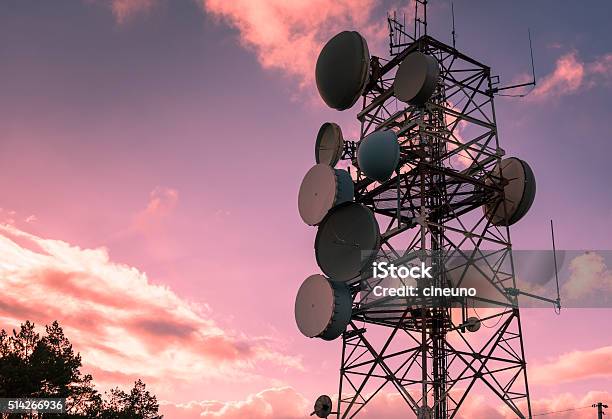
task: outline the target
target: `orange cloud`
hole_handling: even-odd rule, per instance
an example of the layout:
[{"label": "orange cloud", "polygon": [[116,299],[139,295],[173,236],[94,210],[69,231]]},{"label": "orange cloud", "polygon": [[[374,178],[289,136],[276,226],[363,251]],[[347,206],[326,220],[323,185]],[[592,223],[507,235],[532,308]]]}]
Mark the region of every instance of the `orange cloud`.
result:
[{"label": "orange cloud", "polygon": [[284,354],[273,348],[276,343],[265,337],[253,337],[221,328],[212,318],[208,308],[182,299],[167,287],[151,283],[145,274],[132,267],[111,262],[106,249],[82,249],[58,240],[43,239],[19,230],[9,225],[1,225],[0,230],[0,323],[3,328],[17,327],[20,322],[29,319],[41,326],[57,319],[64,328],[76,348],[83,356],[86,371],[96,372],[97,383],[107,378],[114,385],[118,384],[115,379],[133,382],[136,377],[143,377],[156,388],[170,387],[175,383],[211,379],[235,380],[257,376],[256,366],[269,364],[294,369],[302,368],[299,359]]},{"label": "orange cloud", "polygon": [[[311,0],[307,1],[263,0],[259,1],[241,0],[230,1],[222,0],[202,0],[203,10],[224,20],[239,31],[241,45],[255,52],[260,63],[264,68],[279,70],[290,76],[296,77],[302,87],[313,82],[315,64],[319,51],[327,40],[337,32],[359,28],[365,35],[378,33],[386,27],[369,24],[370,15],[377,2],[376,0]],[[374,35],[368,38],[373,40],[379,37]]]},{"label": "orange cloud", "polygon": [[555,360],[542,364],[536,365],[529,370],[530,379],[534,382],[540,384],[556,384],[562,382],[568,382],[592,378],[598,378],[605,377],[612,378],[612,346],[608,346],[586,351],[575,351],[561,355]]}]

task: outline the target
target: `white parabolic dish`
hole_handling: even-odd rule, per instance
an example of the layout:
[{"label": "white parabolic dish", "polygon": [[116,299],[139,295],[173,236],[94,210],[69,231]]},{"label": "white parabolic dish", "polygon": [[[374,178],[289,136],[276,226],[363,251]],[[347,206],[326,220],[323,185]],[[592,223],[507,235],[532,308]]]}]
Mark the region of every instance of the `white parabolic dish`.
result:
[{"label": "white parabolic dish", "polygon": [[342,203],[353,200],[354,192],[354,186],[350,175],[347,171],[340,169],[335,169],[325,164],[317,164],[310,169],[305,176],[300,187],[298,198],[298,209],[301,217],[304,222],[309,225],[318,225],[324,218],[331,208]]},{"label": "white parabolic dish", "polygon": [[300,287],[297,294],[295,304],[295,317],[297,325],[302,334],[308,337],[319,337],[326,340],[333,340],[343,333],[350,320],[352,307],[352,300],[350,290],[344,283],[332,282],[319,273],[307,278]]}]

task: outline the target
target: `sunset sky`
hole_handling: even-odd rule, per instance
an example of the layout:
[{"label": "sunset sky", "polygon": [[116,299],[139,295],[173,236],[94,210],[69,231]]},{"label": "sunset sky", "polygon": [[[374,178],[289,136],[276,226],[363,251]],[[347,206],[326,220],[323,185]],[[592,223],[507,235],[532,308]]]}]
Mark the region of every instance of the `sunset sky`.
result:
[{"label": "sunset sky", "polygon": [[[408,1],[356,0],[53,0],[0,0],[0,328],[12,329],[28,318],[41,326],[58,319],[101,390],[117,385],[127,387],[141,377],[158,397],[167,418],[304,418],[318,394],[337,392],[341,342],[312,341],[299,334],[292,315],[296,289],[308,275],[319,272],[312,249],[316,230],[303,225],[297,211],[297,192],[304,173],[314,164],[313,143],[322,121],[338,121],[348,139],[358,136],[357,107],[341,113],[327,108],[317,95],[313,70],[319,48],[339,30],[358,30],[367,38],[372,55],[387,56],[386,11],[411,11]],[[456,0],[457,48],[491,66],[505,84],[526,79],[531,71],[527,28],[532,32],[538,85],[528,97],[495,99],[500,142],[507,153],[528,160],[538,180],[536,200],[529,214],[510,231],[516,249],[550,249],[549,220],[554,218],[558,249],[612,250],[612,195],[610,161],[612,154],[612,29],[609,23],[612,5],[604,0],[581,3],[567,1],[499,2]],[[526,309],[522,315],[534,413],[586,406],[596,401],[612,402],[612,340],[609,327],[612,309],[567,309],[558,317],[549,309]],[[450,44],[450,2],[432,0],[428,10],[430,34]],[[612,293],[612,268],[596,256],[583,260],[590,283],[600,284],[602,293]],[[370,410],[370,417],[399,418],[391,393]],[[557,418],[591,418],[593,408],[546,417]],[[479,405],[467,405],[464,418],[476,417]]]}]

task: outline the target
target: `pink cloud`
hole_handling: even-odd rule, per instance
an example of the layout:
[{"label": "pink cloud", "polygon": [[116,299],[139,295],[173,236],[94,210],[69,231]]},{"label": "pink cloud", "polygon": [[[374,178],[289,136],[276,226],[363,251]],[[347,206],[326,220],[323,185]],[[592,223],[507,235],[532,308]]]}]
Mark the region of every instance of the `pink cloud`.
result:
[{"label": "pink cloud", "polygon": [[[449,114],[445,114],[445,120],[446,124],[449,129],[454,125],[454,128],[451,139],[464,145],[465,141],[463,134],[465,130],[469,125],[467,121],[463,120],[459,120],[456,116]],[[471,152],[468,150],[461,150],[458,154],[451,159],[451,164],[456,164],[461,168],[466,168],[471,164],[472,160]],[[449,102],[446,106],[457,113],[461,113],[462,109],[454,104]],[[448,145],[450,150],[454,150],[460,146],[454,142],[449,142]]]},{"label": "pink cloud", "polygon": [[150,217],[161,217],[166,216],[174,210],[178,202],[178,192],[176,189],[158,186],[151,191],[149,201],[146,208],[143,212],[143,215]]},{"label": "pink cloud", "polygon": [[552,73],[541,78],[538,82],[538,84],[528,97],[532,100],[537,101],[542,101],[557,98],[571,94],[600,85],[607,85],[612,77],[612,54],[606,54],[597,58],[591,62],[584,62],[578,55],[577,51],[571,51],[558,58],[556,62],[555,68]]},{"label": "pink cloud", "polygon": [[0,208],[0,222],[3,223],[13,225],[16,223],[16,219],[17,215],[16,211],[3,208]]},{"label": "pink cloud", "polygon": [[249,395],[245,400],[224,402],[218,401],[193,402],[182,404],[161,403],[161,411],[168,417],[185,419],[206,418],[231,419],[240,419],[244,418],[255,419],[300,419],[308,416],[312,410],[311,402],[291,387],[270,388],[255,394]]},{"label": "pink cloud", "polygon": [[[252,419],[291,419],[308,417],[312,410],[313,401],[301,394],[291,387],[269,389],[250,395],[245,400],[224,402],[220,401],[194,401],[182,404],[174,404],[162,401],[160,409],[167,417],[186,419],[206,418],[229,419],[247,418]],[[556,412],[554,417],[562,419],[591,419],[595,411],[590,405],[599,401],[605,402],[611,400],[612,393],[604,391],[592,391],[582,395],[564,393],[550,398],[532,399],[532,414]],[[408,409],[406,403],[398,393],[380,393],[358,415],[365,419],[401,419],[406,417]],[[465,401],[457,415],[457,419],[472,419],[476,418],[497,419],[514,419],[517,415],[501,404],[495,403],[478,394]],[[334,401],[334,408],[338,407]]]},{"label": "pink cloud", "polygon": [[537,365],[529,370],[529,375],[532,381],[539,384],[556,384],[562,382],[571,382],[584,379],[605,377],[612,378],[612,346],[607,346],[587,351],[575,351],[561,355],[555,360],[542,364]]},{"label": "pink cloud", "polygon": [[179,198],[179,194],[177,190],[172,188],[158,186],[150,192],[149,200],[145,208],[136,215],[134,223],[136,230],[146,231],[156,226],[174,212],[178,204]]},{"label": "pink cloud", "polygon": [[181,298],[166,286],[153,284],[146,275],[135,268],[112,262],[105,249],[82,249],[59,240],[43,239],[19,230],[12,226],[4,225],[0,227],[0,292],[3,296],[0,305],[0,328],[13,328],[26,319],[32,320],[40,327],[58,319],[76,348],[83,356],[86,371],[95,371],[98,384],[108,378],[112,385],[120,384],[113,380],[120,378],[130,383],[139,376],[158,383],[157,389],[167,389],[178,383],[187,383],[210,379],[235,380],[259,376],[258,368],[274,365],[278,368],[298,370],[302,368],[298,358],[286,355],[275,348],[279,344],[270,338],[251,336],[222,328],[207,307]]},{"label": "pink cloud", "polygon": [[155,0],[111,0],[111,8],[117,23],[122,24],[126,23],[136,15],[144,12],[148,12],[155,4]]},{"label": "pink cloud", "polygon": [[205,11],[227,22],[238,30],[241,44],[256,53],[258,59],[263,68],[279,70],[288,75],[296,78],[302,87],[313,82],[316,59],[322,46],[336,32],[358,28],[366,35],[373,34],[369,39],[377,39],[384,25],[369,24],[370,15],[377,2],[376,0],[326,0],[300,1],[268,0],[254,2],[249,0],[226,1],[222,0],[202,0],[202,5]]},{"label": "pink cloud", "polygon": [[[269,389],[250,395],[243,400],[237,401],[194,401],[182,404],[174,404],[162,401],[161,411],[169,417],[185,419],[205,418],[232,419],[244,418],[255,419],[290,419],[307,417],[312,411],[316,396],[307,397],[291,387]],[[404,399],[399,393],[391,392],[380,392],[359,412],[358,417],[366,419],[402,419],[407,417],[408,407]],[[463,404],[456,419],[462,419],[485,418],[490,419],[506,419],[502,408],[498,405],[492,405],[490,400],[481,395],[477,394],[467,399]],[[334,409],[337,409],[337,395],[332,395]],[[419,395],[414,392],[413,397],[419,400]]]},{"label": "pink cloud", "polygon": [[541,79],[536,87],[531,93],[530,97],[537,99],[552,97],[557,97],[573,93],[581,87],[585,74],[584,63],[578,60],[577,51],[572,51],[560,57],[557,61],[553,73],[546,76]]},{"label": "pink cloud", "polygon": [[612,52],[599,57],[591,63],[587,64],[587,72],[591,74],[603,76],[608,82],[612,76]]},{"label": "pink cloud", "polygon": [[[539,414],[551,412],[559,412],[552,415],[542,417],[549,417],[557,419],[593,419],[596,415],[596,409],[592,408],[592,404],[599,402],[607,402],[612,400],[612,393],[605,391],[591,391],[582,396],[569,393],[564,393],[554,397],[532,400],[532,413]],[[516,417],[508,413],[506,417],[508,419]]]},{"label": "pink cloud", "polygon": [[570,269],[571,274],[569,280],[563,285],[562,290],[563,298],[571,302],[586,302],[594,300],[599,300],[608,297],[607,303],[612,302],[609,298],[612,293],[612,271],[610,271],[605,263],[604,257],[595,252],[587,252],[571,260]]}]

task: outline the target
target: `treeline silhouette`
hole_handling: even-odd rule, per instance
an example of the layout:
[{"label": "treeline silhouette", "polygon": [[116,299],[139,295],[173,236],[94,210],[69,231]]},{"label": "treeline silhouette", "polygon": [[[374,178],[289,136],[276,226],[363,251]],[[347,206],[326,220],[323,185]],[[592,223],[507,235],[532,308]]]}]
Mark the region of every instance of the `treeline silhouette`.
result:
[{"label": "treeline silhouette", "polygon": [[24,415],[3,413],[0,417],[5,418],[29,417],[34,418],[68,418],[133,419],[162,419],[158,412],[159,406],[156,397],[146,390],[146,385],[140,380],[136,381],[133,388],[128,392],[115,388],[102,395],[94,388],[92,375],[81,373],[82,362],[80,354],[75,354],[72,346],[57,321],[45,327],[46,332],[42,337],[36,332],[33,322],[27,321],[21,325],[19,332],[14,329],[10,335],[3,328],[0,334],[0,398],[66,398],[66,413],[62,415],[54,414],[32,414]]}]

